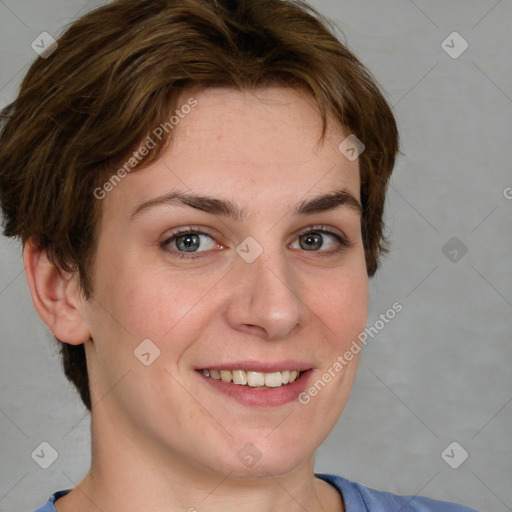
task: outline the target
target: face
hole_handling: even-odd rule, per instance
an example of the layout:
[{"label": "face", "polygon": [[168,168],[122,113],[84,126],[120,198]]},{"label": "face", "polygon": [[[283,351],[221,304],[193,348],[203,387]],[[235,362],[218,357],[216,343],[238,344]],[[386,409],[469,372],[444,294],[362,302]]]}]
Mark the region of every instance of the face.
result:
[{"label": "face", "polygon": [[[368,304],[368,284],[361,233],[358,162],[346,159],[337,148],[346,135],[332,122],[325,141],[320,144],[321,118],[308,94],[290,89],[270,88],[253,93],[213,88],[192,95],[198,104],[176,125],[173,144],[157,163],[127,175],[102,200],[103,213],[93,275],[94,297],[83,309],[93,341],[87,348],[94,418],[105,433],[110,429],[114,439],[127,439],[163,460],[188,467],[238,476],[284,475],[309,460],[335,424],[346,403],[355,376],[358,356],[353,343],[365,326]],[[286,384],[295,369],[302,372],[296,381]],[[352,349],[352,361],[342,356]]]}]

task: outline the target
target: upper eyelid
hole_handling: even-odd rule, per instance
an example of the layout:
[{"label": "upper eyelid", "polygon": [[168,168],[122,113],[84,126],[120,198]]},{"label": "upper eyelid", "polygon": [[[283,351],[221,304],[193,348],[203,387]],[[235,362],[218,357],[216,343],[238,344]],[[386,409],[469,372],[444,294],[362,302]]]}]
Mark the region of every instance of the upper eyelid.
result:
[{"label": "upper eyelid", "polygon": [[347,238],[343,231],[337,228],[331,227],[324,225],[314,225],[303,228],[294,234],[298,236],[305,233],[318,231],[323,232],[328,234],[337,235],[345,239]]},{"label": "upper eyelid", "polygon": [[209,232],[208,233],[208,229],[197,227],[199,226],[186,226],[188,227],[178,228],[169,234],[170,235],[165,236],[163,242],[167,242],[167,241],[183,235],[190,234],[200,234],[208,236],[216,241],[216,235]]}]

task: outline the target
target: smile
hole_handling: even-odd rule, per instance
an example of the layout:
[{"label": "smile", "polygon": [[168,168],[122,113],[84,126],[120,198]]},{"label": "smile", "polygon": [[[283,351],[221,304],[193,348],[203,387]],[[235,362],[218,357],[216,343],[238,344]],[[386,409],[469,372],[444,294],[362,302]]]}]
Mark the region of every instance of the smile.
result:
[{"label": "smile", "polygon": [[237,385],[255,388],[275,388],[290,384],[299,378],[302,372],[298,370],[286,370],[267,373],[242,370],[226,370],[204,369],[202,371],[204,376],[217,380],[221,380],[227,383],[233,383]]}]

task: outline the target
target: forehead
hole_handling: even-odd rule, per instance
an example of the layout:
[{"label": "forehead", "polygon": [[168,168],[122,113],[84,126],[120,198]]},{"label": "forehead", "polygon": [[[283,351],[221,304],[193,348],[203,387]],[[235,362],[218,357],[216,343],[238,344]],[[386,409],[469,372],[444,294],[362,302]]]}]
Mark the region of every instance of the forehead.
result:
[{"label": "forehead", "polygon": [[[184,94],[178,106],[178,111],[169,115],[172,120],[172,142],[158,161],[143,169],[131,172],[107,195],[105,208],[125,209],[176,189],[229,199],[243,205],[244,209],[258,208],[258,204],[273,201],[277,208],[280,204],[293,203],[320,192],[324,193],[346,188],[359,198],[359,166],[357,161],[349,161],[340,152],[338,146],[347,135],[337,123],[330,122],[325,138],[321,142],[322,119],[314,100],[306,92],[289,88],[276,87],[249,91],[220,88],[213,88]],[[187,104],[195,104],[193,108],[179,108]]]},{"label": "forehead", "polygon": [[[214,155],[217,161],[238,162],[258,170],[264,167],[278,168],[284,165],[306,166],[309,159],[323,160],[336,162],[340,160],[340,154],[337,147],[344,137],[341,128],[333,121],[325,141],[321,143],[320,139],[322,119],[313,98],[305,91],[280,87],[272,87],[253,91],[218,88],[203,90],[194,95],[197,106],[191,114],[183,119],[177,128],[172,149],[172,158],[178,158],[184,151],[188,157],[200,161],[207,155]],[[186,101],[189,96],[185,95],[182,101]]]}]

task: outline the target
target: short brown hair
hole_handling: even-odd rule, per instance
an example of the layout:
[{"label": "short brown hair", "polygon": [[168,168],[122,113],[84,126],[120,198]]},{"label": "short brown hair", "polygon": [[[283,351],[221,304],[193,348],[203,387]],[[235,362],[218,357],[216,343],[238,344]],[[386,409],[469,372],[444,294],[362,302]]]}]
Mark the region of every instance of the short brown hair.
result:
[{"label": "short brown hair", "polygon": [[[91,273],[102,203],[93,194],[122,164],[155,127],[165,122],[178,105],[179,99],[187,90],[221,86],[245,90],[276,85],[306,89],[317,102],[323,120],[323,139],[330,117],[365,144],[365,151],[360,155],[361,197],[363,211],[361,227],[368,275],[373,276],[379,265],[379,255],[389,250],[382,219],[386,190],[398,149],[398,132],[393,114],[371,75],[355,56],[337,39],[331,22],[301,0],[117,0],[90,12],[72,24],[58,40],[58,48],[46,58],[40,57],[33,63],[23,81],[17,99],[2,110],[0,138],[0,200],[4,216],[4,235],[19,237],[24,245],[29,239],[44,251],[58,270],[77,271],[84,296],[89,300],[93,292]],[[87,409],[92,410],[84,347],[60,343],[64,373],[76,387]],[[163,134],[162,142],[136,166],[141,168],[156,160],[171,139],[171,130]]]}]

